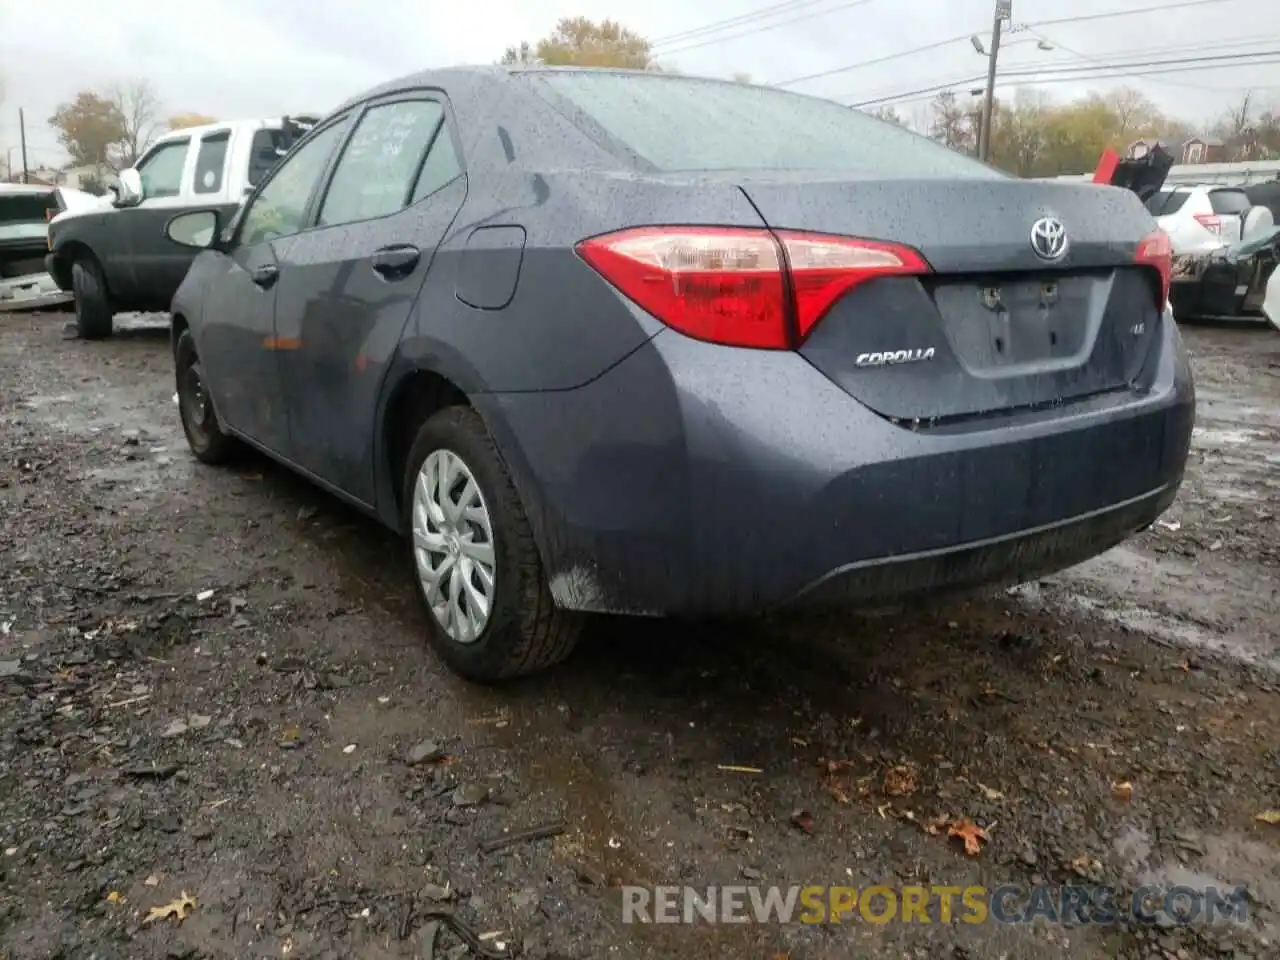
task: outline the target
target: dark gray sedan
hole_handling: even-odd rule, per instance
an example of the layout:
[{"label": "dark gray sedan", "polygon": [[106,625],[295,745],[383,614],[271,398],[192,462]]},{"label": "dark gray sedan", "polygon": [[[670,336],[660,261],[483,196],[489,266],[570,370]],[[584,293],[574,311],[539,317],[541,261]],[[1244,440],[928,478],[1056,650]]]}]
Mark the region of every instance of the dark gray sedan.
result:
[{"label": "dark gray sedan", "polygon": [[1193,378],[1168,307],[1170,245],[1136,196],[1120,188],[1016,180],[911,133],[828,101],[767,88],[684,77],[606,71],[481,68],[427,72],[390,83],[346,103],[298,143],[227,224],[214,211],[183,213],[166,227],[171,238],[202,248],[173,303],[173,344],[183,426],[198,459],[222,463],[243,443],[258,448],[406,535],[437,651],[461,675],[489,682],[546,667],[570,653],[584,612],[719,616],[787,607],[865,604],[952,588],[1022,581],[1088,559],[1150,524],[1172,501],[1184,471],[1194,413]]}]

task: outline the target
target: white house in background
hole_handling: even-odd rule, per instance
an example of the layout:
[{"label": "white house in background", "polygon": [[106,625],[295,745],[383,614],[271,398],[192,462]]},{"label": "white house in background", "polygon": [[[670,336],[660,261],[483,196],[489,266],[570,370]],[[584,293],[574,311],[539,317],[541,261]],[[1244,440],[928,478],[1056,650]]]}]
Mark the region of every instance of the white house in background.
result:
[{"label": "white house in background", "polygon": [[1142,159],[1157,145],[1173,155],[1175,163],[1186,165],[1223,162],[1225,155],[1225,145],[1222,140],[1211,137],[1193,136],[1179,143],[1165,138],[1143,138],[1135,141],[1128,146],[1125,153],[1127,159]]},{"label": "white house in background", "polygon": [[91,164],[82,165],[64,168],[61,172],[61,178],[60,185],[79,190],[85,189],[85,184],[94,181],[104,183],[110,171],[107,167]]}]

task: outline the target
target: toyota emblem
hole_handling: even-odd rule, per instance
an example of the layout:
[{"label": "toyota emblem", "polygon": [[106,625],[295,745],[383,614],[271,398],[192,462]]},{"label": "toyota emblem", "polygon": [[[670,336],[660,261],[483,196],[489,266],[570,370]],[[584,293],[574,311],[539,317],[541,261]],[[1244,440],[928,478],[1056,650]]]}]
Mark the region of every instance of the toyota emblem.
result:
[{"label": "toyota emblem", "polygon": [[1045,261],[1058,261],[1064,257],[1068,248],[1068,240],[1065,227],[1057,218],[1045,217],[1036,221],[1032,226],[1030,240],[1031,246],[1036,255]]}]

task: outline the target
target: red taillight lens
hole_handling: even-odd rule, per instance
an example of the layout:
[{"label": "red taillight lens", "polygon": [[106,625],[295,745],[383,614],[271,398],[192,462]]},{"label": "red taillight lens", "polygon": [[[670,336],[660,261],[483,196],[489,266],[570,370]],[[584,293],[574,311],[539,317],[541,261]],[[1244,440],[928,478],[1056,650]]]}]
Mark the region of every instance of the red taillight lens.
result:
[{"label": "red taillight lens", "polygon": [[1195,214],[1193,218],[1208,230],[1217,234],[1221,234],[1221,218],[1215,214]]},{"label": "red taillight lens", "polygon": [[880,276],[928,273],[930,268],[921,255],[912,249],[894,244],[808,233],[780,231],[778,235],[785,249],[794,288],[798,334],[803,339],[839,298],[857,285]]},{"label": "red taillight lens", "polygon": [[1152,267],[1157,271],[1160,281],[1160,292],[1158,307],[1162,312],[1169,298],[1172,271],[1173,257],[1171,238],[1165,231],[1158,229],[1142,240],[1138,245],[1134,260],[1137,265]]},{"label": "red taillight lens", "polygon": [[860,283],[877,276],[928,272],[928,265],[917,252],[897,245],[810,233],[727,227],[646,227],[621,231],[583,241],[576,248],[584,260],[630,299],[668,325],[696,339],[728,345],[787,350],[806,335],[839,297]]}]

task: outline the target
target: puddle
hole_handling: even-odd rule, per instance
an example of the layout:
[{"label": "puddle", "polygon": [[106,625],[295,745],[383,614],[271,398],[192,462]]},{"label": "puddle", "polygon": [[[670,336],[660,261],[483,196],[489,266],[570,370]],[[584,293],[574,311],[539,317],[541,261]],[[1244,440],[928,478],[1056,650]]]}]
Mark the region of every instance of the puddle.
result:
[{"label": "puddle", "polygon": [[106,386],[78,394],[36,395],[23,398],[5,418],[8,423],[25,418],[68,433],[94,436],[114,430],[136,430],[146,439],[159,443],[171,443],[180,438],[180,426],[176,418],[160,420],[153,416],[158,406],[148,395]]},{"label": "puddle", "polygon": [[193,463],[189,458],[175,459],[166,454],[153,459],[147,458],[89,470],[83,475],[86,482],[113,487],[115,493],[126,492],[139,495],[154,493],[170,486],[187,482],[193,474]]},{"label": "puddle", "polygon": [[[1109,601],[1105,602],[1077,593],[1050,597],[1035,583],[1012,588],[1010,595],[1034,607],[1059,607],[1165,641],[1175,646],[1212,652],[1240,662],[1280,673],[1280,659],[1273,650],[1259,650],[1252,638],[1227,632],[1221,633],[1212,629],[1136,603]],[[1106,583],[1087,577],[1090,585],[1106,587]]]},{"label": "puddle", "polygon": [[[1243,834],[1177,834],[1173,839],[1184,852],[1185,859],[1157,856],[1150,834],[1139,825],[1124,826],[1113,841],[1113,848],[1122,860],[1126,879],[1135,886],[1185,887],[1202,892],[1212,888],[1225,898],[1242,886],[1247,888],[1250,896],[1248,906],[1250,925],[1263,946],[1273,944],[1280,930],[1274,920],[1272,906],[1280,902],[1280,875],[1277,871],[1274,849]],[[1233,922],[1219,917],[1209,922],[1220,924]],[[1204,924],[1208,919],[1203,915],[1192,924]]]},{"label": "puddle", "polygon": [[1280,427],[1280,411],[1246,404],[1227,398],[1222,398],[1212,395],[1206,397],[1201,393],[1197,398],[1198,419],[1202,421],[1218,421],[1222,422],[1259,424],[1274,427]]},{"label": "puddle", "polygon": [[1193,430],[1193,443],[1199,446],[1222,446],[1252,443],[1264,436],[1264,431],[1244,428],[1233,428],[1235,429],[1202,427],[1197,426]]}]

